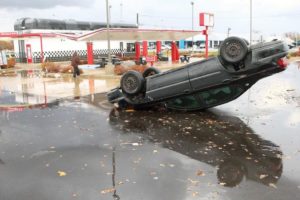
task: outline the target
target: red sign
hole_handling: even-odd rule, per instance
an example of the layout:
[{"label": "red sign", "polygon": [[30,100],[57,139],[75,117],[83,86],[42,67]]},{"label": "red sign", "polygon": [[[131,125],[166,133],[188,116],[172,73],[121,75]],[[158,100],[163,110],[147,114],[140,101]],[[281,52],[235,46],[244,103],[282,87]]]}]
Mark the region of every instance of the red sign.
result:
[{"label": "red sign", "polygon": [[145,57],[147,62],[155,62],[157,60],[156,56],[147,56]]},{"label": "red sign", "polygon": [[210,13],[200,13],[199,18],[200,26],[204,26],[213,27],[214,25],[214,14]]}]

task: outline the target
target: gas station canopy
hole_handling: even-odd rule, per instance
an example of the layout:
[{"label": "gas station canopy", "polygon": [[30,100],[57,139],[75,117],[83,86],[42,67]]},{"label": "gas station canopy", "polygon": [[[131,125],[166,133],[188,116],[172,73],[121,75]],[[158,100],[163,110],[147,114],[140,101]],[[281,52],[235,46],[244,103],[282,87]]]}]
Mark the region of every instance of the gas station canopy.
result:
[{"label": "gas station canopy", "polygon": [[[110,40],[121,41],[130,41],[155,40],[153,41],[160,40],[170,40],[175,41],[184,39],[195,36],[203,33],[201,31],[179,30],[168,30],[146,29],[134,29],[114,28],[110,28],[109,31]],[[82,35],[76,38],[76,40],[83,41],[92,41],[107,40],[107,29],[99,29],[97,30],[84,35]]]}]

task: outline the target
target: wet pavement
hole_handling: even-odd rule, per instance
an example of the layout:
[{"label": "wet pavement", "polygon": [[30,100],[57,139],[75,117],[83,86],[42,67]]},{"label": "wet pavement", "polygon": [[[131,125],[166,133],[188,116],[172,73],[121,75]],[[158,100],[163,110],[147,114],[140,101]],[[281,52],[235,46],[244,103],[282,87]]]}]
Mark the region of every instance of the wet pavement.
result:
[{"label": "wet pavement", "polygon": [[114,108],[107,102],[104,91],[116,85],[119,80],[84,78],[74,80],[69,77],[48,78],[41,75],[39,71],[21,71],[0,77],[0,200],[17,200],[106,199],[150,200],[157,199],[169,200],[202,199],[238,200],[243,199],[262,199],[266,200],[299,199],[300,193],[300,111],[300,71],[296,61],[284,72],[261,80],[238,99],[227,104],[202,112],[172,112],[161,109],[145,111],[121,111]]}]

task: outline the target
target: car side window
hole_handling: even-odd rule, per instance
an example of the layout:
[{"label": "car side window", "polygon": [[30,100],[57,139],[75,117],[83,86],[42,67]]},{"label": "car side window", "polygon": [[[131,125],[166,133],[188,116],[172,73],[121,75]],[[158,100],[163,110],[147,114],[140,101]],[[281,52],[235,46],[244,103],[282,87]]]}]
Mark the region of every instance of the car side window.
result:
[{"label": "car side window", "polygon": [[185,96],[177,98],[173,100],[168,101],[167,103],[167,107],[170,108],[184,110],[190,110],[197,109],[201,107],[202,107],[202,103],[193,95],[187,95],[189,96]]},{"label": "car side window", "polygon": [[202,101],[205,106],[205,107],[209,107],[213,106],[217,104],[223,103],[231,100],[234,99],[242,94],[244,90],[241,86],[237,85],[231,85],[229,86],[225,86],[218,88],[212,89],[198,93],[199,97]]},{"label": "car side window", "polygon": [[207,90],[191,95],[183,96],[170,101],[166,102],[167,107],[172,109],[185,110],[197,110],[212,107],[219,104],[225,103],[234,99],[241,95],[245,90],[242,86],[238,85],[232,85],[228,86],[225,86],[218,88]]}]

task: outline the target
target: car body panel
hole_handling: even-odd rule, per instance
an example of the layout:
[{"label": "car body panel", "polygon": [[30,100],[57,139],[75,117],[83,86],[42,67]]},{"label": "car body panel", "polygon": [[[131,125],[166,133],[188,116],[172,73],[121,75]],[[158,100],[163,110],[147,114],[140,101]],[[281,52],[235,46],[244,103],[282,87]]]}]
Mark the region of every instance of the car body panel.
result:
[{"label": "car body panel", "polygon": [[147,81],[146,98],[153,100],[159,100],[165,98],[173,97],[175,93],[176,94],[181,95],[191,90],[191,88],[189,80],[188,71],[184,68],[178,68],[180,69],[171,70],[163,73],[148,77],[146,83]]}]

